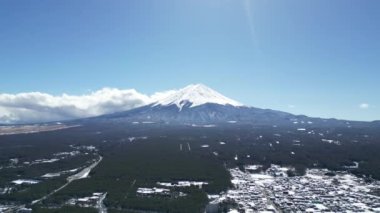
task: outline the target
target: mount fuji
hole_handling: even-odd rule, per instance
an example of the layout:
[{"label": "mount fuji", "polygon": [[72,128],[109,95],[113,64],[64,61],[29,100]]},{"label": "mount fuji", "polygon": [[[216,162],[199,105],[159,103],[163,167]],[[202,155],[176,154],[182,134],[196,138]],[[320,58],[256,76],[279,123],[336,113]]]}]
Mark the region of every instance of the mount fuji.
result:
[{"label": "mount fuji", "polygon": [[180,112],[184,106],[192,108],[198,106],[211,103],[225,106],[229,105],[237,107],[244,105],[232,99],[226,97],[212,89],[202,84],[192,84],[170,95],[154,103],[153,106],[166,106],[175,105],[179,108]]},{"label": "mount fuji", "polygon": [[351,122],[343,120],[331,119],[312,118],[302,115],[295,115],[285,112],[268,109],[262,109],[243,105],[237,101],[224,96],[216,91],[202,84],[191,84],[147,105],[127,111],[104,115],[83,120],[87,122],[102,121],[110,122],[145,123],[185,124],[201,125],[216,124],[233,124],[238,123],[243,124],[280,126],[286,126],[298,124],[304,124],[310,126],[327,126],[331,127],[348,126],[356,126],[367,125],[367,122]]}]

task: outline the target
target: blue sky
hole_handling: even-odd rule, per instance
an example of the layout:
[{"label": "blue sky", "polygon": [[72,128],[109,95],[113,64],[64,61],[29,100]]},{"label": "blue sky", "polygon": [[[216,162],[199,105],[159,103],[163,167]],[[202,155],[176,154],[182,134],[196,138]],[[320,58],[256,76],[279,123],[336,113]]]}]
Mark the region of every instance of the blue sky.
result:
[{"label": "blue sky", "polygon": [[380,120],[380,12],[380,0],[289,0],[284,1],[264,0],[170,0],[151,1],[143,0],[67,0],[63,1],[45,0],[34,1],[20,0],[1,0],[0,8],[0,93],[12,93],[39,91],[56,95],[64,93],[79,95],[105,87],[112,87],[124,89],[133,88],[146,95],[159,91],[183,87],[191,83],[203,83],[227,96],[248,105],[322,117],[333,117],[357,120]]}]

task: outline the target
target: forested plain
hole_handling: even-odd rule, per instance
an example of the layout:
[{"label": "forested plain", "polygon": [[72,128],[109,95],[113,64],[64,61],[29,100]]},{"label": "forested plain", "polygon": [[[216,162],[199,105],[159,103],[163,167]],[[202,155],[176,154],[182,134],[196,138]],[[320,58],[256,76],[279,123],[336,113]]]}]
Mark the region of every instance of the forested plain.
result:
[{"label": "forested plain", "polygon": [[[66,182],[67,175],[49,179],[40,178],[43,174],[77,168],[86,166],[97,155],[103,156],[102,162],[92,170],[88,178],[74,181],[65,188],[32,208],[37,212],[57,212],[66,210],[91,212],[95,209],[65,206],[68,199],[89,196],[95,192],[108,192],[104,203],[110,212],[156,211],[161,212],[202,212],[208,202],[207,194],[217,194],[231,187],[230,178],[227,168],[238,167],[243,169],[244,165],[260,164],[267,168],[271,163],[295,168],[294,175],[302,175],[307,168],[327,168],[331,170],[343,170],[357,161],[360,165],[358,169],[349,169],[353,173],[370,178],[380,179],[380,159],[377,154],[380,149],[380,131],[376,128],[321,128],[310,126],[301,131],[291,126],[278,127],[229,124],[212,127],[173,126],[162,124],[136,124],[117,124],[110,125],[89,125],[71,129],[33,134],[0,136],[0,187],[12,186],[11,181],[19,178],[40,180],[39,184],[16,186],[13,192],[0,196],[1,203],[17,203],[30,205],[31,201],[45,195]],[[208,182],[204,187],[175,187],[171,189],[172,193],[168,196],[141,196],[135,192],[141,187],[158,187],[156,182],[171,182],[184,180]],[[60,152],[69,152],[80,146],[96,146],[96,153],[89,152],[52,163],[26,166],[9,167],[9,160],[17,158],[19,162],[31,162],[37,159],[48,159]],[[187,196],[179,196],[180,192]]]}]

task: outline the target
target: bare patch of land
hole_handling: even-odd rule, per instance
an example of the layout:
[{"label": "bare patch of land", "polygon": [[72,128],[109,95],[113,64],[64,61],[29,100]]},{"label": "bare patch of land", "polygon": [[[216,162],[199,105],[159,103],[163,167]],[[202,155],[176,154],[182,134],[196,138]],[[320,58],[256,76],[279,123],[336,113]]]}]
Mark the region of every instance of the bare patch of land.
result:
[{"label": "bare patch of land", "polygon": [[7,126],[0,126],[0,135],[5,135],[24,134],[29,134],[43,132],[50,131],[54,131],[63,129],[72,128],[80,126],[81,125],[72,125],[58,124],[46,125],[40,124],[36,124],[34,125],[27,125]]}]

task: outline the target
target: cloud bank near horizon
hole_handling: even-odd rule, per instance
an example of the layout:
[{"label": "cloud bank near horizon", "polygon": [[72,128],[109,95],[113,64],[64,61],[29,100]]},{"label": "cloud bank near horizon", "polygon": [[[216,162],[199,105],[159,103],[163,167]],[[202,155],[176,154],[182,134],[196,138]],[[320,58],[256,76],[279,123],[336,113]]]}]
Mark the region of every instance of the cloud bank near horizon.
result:
[{"label": "cloud bank near horizon", "polygon": [[[155,102],[164,98],[174,93],[179,90],[169,90],[148,95],[140,93],[134,89],[121,89],[105,87],[99,90],[82,95],[70,95],[66,94],[58,95],[52,95],[47,93],[35,92],[20,93],[14,94],[0,93],[0,124],[13,124],[34,123],[69,120],[96,116],[128,110]],[[367,111],[376,107],[365,102],[361,104],[352,106],[358,109]],[[295,108],[295,105],[288,105],[288,108]]]},{"label": "cloud bank near horizon", "polygon": [[88,94],[75,96],[73,95],[64,94],[57,96],[39,92],[33,92],[13,94],[0,94],[0,123],[6,124],[19,123],[47,122],[52,121],[58,121],[89,117],[94,116],[128,110],[154,102],[154,101],[173,93],[173,91],[169,91],[157,93],[150,96],[138,92],[134,89],[128,89],[124,90],[113,88],[104,88]]}]

